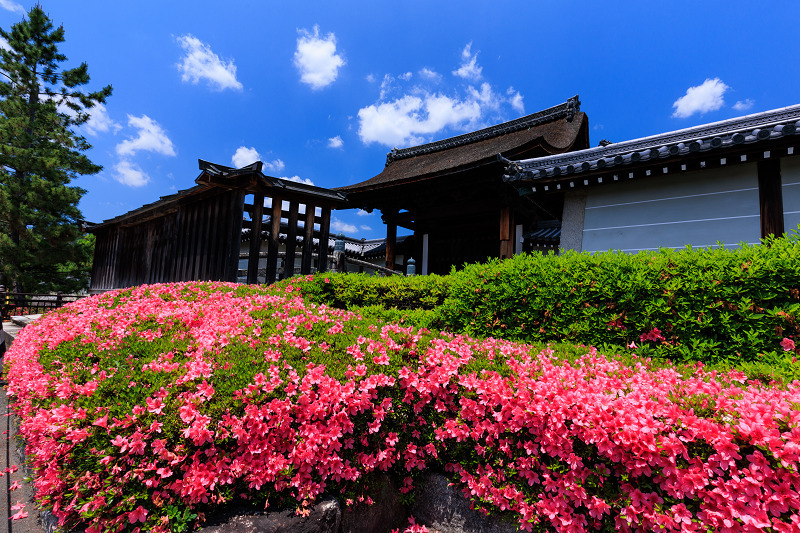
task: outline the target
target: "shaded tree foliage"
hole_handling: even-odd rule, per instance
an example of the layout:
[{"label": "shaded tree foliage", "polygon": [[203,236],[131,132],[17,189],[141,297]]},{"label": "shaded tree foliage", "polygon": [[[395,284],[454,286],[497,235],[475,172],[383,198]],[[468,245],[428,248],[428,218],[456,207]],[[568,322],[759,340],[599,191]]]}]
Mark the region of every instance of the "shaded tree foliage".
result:
[{"label": "shaded tree foliage", "polygon": [[0,283],[17,292],[39,292],[52,290],[75,291],[88,285],[87,265],[91,265],[92,240],[81,236],[79,200],[86,191],[69,183],[78,176],[97,173],[102,169],[83,154],[92,146],[75,129],[90,119],[90,109],[110,96],[113,88],[109,85],[96,92],[82,92],[80,88],[90,81],[86,62],[70,70],[61,66],[67,59],[57,48],[64,40],[64,27],[55,28],[41,7],[35,5],[22,21],[12,26],[10,31],[0,30],[0,35],[8,44],[0,50]]}]

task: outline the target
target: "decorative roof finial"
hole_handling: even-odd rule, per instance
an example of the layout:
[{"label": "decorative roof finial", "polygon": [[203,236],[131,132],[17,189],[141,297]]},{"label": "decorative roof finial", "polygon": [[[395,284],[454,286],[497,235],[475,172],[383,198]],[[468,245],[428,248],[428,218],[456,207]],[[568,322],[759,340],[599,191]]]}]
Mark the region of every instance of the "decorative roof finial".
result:
[{"label": "decorative roof finial", "polygon": [[388,166],[391,162],[395,160],[395,157],[398,151],[398,150],[395,146],[391,151],[387,153],[387,156],[385,166]]},{"label": "decorative roof finial", "polygon": [[575,96],[567,100],[567,115],[566,120],[571,123],[576,113],[580,112],[580,105],[581,103],[579,99],[579,95],[575,95]]}]

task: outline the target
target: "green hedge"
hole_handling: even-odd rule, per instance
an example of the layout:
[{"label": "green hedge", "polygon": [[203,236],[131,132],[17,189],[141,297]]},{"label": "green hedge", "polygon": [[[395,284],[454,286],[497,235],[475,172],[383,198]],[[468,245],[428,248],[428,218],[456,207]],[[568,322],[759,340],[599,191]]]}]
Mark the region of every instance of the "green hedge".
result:
[{"label": "green hedge", "polygon": [[440,322],[438,310],[446,299],[450,277],[434,275],[409,277],[393,276],[386,277],[352,273],[348,274],[325,273],[312,276],[299,276],[278,283],[275,288],[301,291],[305,298],[315,303],[359,312],[362,316],[388,322],[406,323],[421,327],[442,329],[444,325]]},{"label": "green hedge", "polygon": [[699,361],[723,365],[750,365],[749,370],[755,374],[774,375],[775,366],[784,368],[778,373],[784,376],[800,373],[793,361],[794,352],[785,352],[781,344],[784,338],[797,339],[800,317],[800,238],[795,232],[786,238],[770,239],[758,246],[744,245],[735,249],[716,248],[671,250],[634,254],[615,252],[589,254],[569,252],[560,255],[522,254],[510,259],[470,265],[447,276],[379,277],[357,274],[321,274],[281,282],[286,290],[298,290],[316,303],[357,311],[366,317],[479,336],[531,342],[568,342],[598,346],[608,350],[626,350],[635,343],[638,354],[670,358],[677,362]]},{"label": "green hedge", "polygon": [[451,329],[479,336],[495,336],[513,340],[530,341],[561,340],[587,344],[627,346],[634,342],[640,351],[652,349],[659,355],[682,361],[699,361],[715,363],[738,363],[766,358],[785,359],[781,341],[797,335],[800,316],[800,238],[794,234],[785,238],[771,239],[758,246],[743,245],[736,249],[717,248],[670,250],[632,255],[619,252],[597,253],[566,253],[562,255],[520,255],[508,260],[469,265],[449,278],[448,298],[438,310],[443,323]]}]

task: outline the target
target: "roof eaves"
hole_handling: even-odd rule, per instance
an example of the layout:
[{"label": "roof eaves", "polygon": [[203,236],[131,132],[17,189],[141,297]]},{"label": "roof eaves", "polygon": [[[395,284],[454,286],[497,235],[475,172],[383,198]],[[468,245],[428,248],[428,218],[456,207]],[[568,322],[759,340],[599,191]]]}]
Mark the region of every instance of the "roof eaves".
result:
[{"label": "roof eaves", "polygon": [[508,182],[527,181],[595,171],[614,166],[622,166],[664,158],[685,156],[697,152],[706,152],[759,141],[770,140],[797,134],[800,130],[800,104],[793,106],[647,137],[568,153],[526,160],[507,162],[504,180]]},{"label": "roof eaves", "polygon": [[576,95],[562,104],[510,121],[472,132],[434,142],[402,149],[393,149],[387,155],[386,166],[397,160],[404,159],[421,155],[444,150],[484,140],[526,129],[562,118],[571,121],[580,110],[580,96]]},{"label": "roof eaves", "polygon": [[116,223],[122,222],[126,220],[133,219],[143,214],[156,209],[162,209],[169,204],[174,203],[179,199],[193,194],[207,188],[205,185],[197,185],[188,189],[181,190],[171,195],[163,196],[156,201],[142,206],[138,208],[118,216],[92,225],[91,228],[87,228],[88,231],[93,232],[106,226]]}]

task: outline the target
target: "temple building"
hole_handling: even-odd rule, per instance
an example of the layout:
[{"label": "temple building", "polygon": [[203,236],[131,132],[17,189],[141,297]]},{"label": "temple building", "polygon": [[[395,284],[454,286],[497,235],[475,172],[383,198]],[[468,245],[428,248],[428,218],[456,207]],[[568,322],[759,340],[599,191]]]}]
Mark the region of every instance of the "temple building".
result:
[{"label": "temple building", "polygon": [[534,199],[519,195],[515,186],[504,181],[505,160],[526,160],[589,148],[588,119],[580,110],[579,98],[575,96],[564,103],[524,117],[470,133],[430,143],[389,152],[383,172],[363,182],[334,189],[347,197],[349,207],[380,211],[387,226],[386,266],[400,270],[405,266],[397,261],[397,227],[413,230],[413,249],[403,254],[406,260],[413,255],[419,274],[448,273],[451,268],[496,257],[509,257],[526,249],[553,246],[557,241],[558,228],[553,229],[553,220],[558,219],[563,207],[563,197],[550,196]]},{"label": "temple building", "polygon": [[[797,229],[800,222],[800,104],[638,139],[590,147],[588,121],[576,96],[562,104],[511,121],[455,137],[389,152],[383,171],[366,181],[330,190],[264,175],[260,161],[239,169],[200,161],[201,173],[193,187],[89,228],[97,236],[92,276],[93,292],[147,283],[196,280],[218,280],[268,284],[288,276],[328,270],[335,239],[330,233],[331,210],[358,208],[380,211],[388,231],[385,241],[343,240],[345,255],[355,260],[347,271],[367,271],[377,263],[395,272],[405,272],[412,257],[417,274],[446,274],[454,267],[534,250],[630,251],[759,243],[762,238]],[[398,237],[398,228],[412,232]]]},{"label": "temple building", "polygon": [[632,140],[543,157],[523,158],[507,164],[504,183],[516,188],[521,198],[528,198],[538,204],[564,207],[553,212],[560,223],[560,248],[591,252],[613,250],[633,252],[663,248],[703,247],[717,245],[736,246],[743,242],[757,244],[764,237],[798,229],[800,222],[800,158],[798,154],[800,123],[800,105],[787,107]]}]

